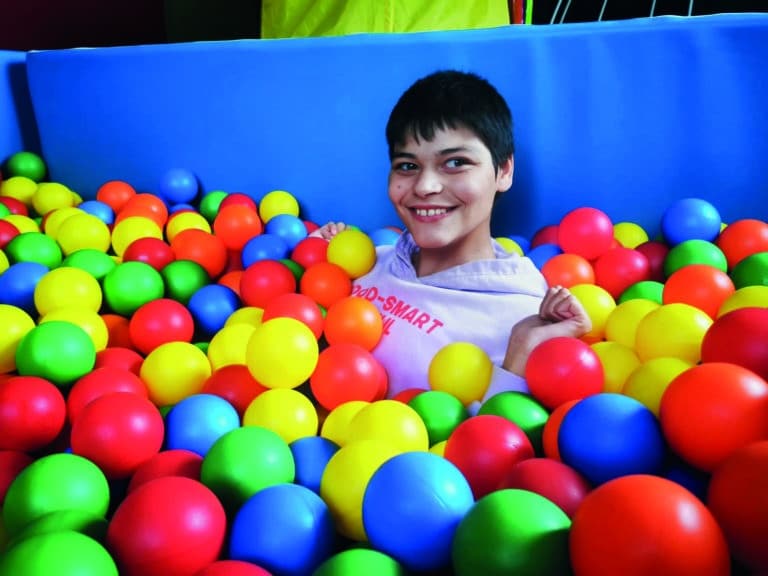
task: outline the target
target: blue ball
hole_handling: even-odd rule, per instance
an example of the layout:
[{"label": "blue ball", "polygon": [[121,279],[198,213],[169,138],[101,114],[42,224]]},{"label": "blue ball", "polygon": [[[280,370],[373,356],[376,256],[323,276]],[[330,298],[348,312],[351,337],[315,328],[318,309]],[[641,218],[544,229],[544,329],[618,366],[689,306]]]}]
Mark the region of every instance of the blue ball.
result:
[{"label": "blue ball", "polygon": [[409,569],[416,571],[446,570],[450,566],[453,537],[459,524],[474,504],[473,493],[465,477],[455,465],[441,456],[428,452],[407,452],[395,456],[387,461],[373,474],[364,493],[362,515],[364,529],[374,548],[389,555]]},{"label": "blue ball", "polygon": [[658,474],[662,469],[666,455],[666,445],[660,425],[652,411],[634,398],[614,393],[601,393],[582,399],[570,408],[561,422],[558,434],[558,447],[562,461],[577,470],[596,486],[612,479],[631,474]]},{"label": "blue ball", "polygon": [[250,562],[266,569],[276,575],[287,576],[302,576],[310,574],[333,553],[335,544],[335,526],[330,512],[325,502],[315,493],[306,487],[296,484],[277,484],[260,490],[248,499],[237,512],[232,523],[229,550],[230,559]]},{"label": "blue ball", "polygon": [[228,432],[240,427],[240,420],[238,412],[225,398],[211,394],[194,394],[183,399],[171,408],[166,417],[166,450],[182,449],[190,451],[204,457],[212,445],[222,436]]},{"label": "blue ball", "polygon": [[0,276],[0,304],[12,305],[23,310],[34,317],[38,316],[34,301],[35,288],[42,277],[49,272],[48,267],[41,263],[28,261],[30,262],[18,262],[10,265]]},{"label": "blue ball", "polygon": [[164,200],[167,205],[172,205],[184,203],[192,203],[197,197],[199,190],[199,184],[195,175],[192,171],[181,168],[167,170],[160,179],[158,190],[158,196]]},{"label": "blue ball", "polygon": [[276,235],[264,232],[249,239],[243,247],[241,253],[241,258],[243,269],[247,268],[253,263],[264,260],[280,260],[289,256],[291,250],[286,240]]},{"label": "blue ball", "polygon": [[294,457],[295,467],[295,482],[319,494],[322,476],[328,462],[340,447],[330,440],[321,436],[309,436],[295,440],[289,445]]},{"label": "blue ball", "polygon": [[77,207],[85,212],[95,216],[102,220],[105,224],[110,225],[114,223],[115,216],[112,207],[105,203],[97,200],[89,200],[79,203]]},{"label": "blue ball", "polygon": [[671,203],[667,208],[662,216],[661,227],[662,234],[668,245],[674,246],[688,240],[697,239],[713,242],[720,233],[722,222],[721,216],[713,204],[705,200],[697,198],[684,198]]},{"label": "blue ball", "polygon": [[525,254],[534,264],[540,271],[545,263],[550,259],[556,255],[563,253],[562,249],[557,244],[549,243],[543,243],[531,249]]},{"label": "blue ball", "polygon": [[240,306],[240,300],[236,293],[229,287],[218,284],[209,284],[198,289],[189,299],[187,307],[192,315],[197,329],[203,337],[211,337],[224,327],[227,320]]},{"label": "blue ball", "polygon": [[172,205],[169,209],[169,214],[174,214],[183,211],[198,211],[194,205],[186,203],[179,203]]},{"label": "blue ball", "polygon": [[525,255],[530,249],[531,243],[529,239],[523,236],[519,235],[510,235],[509,238],[510,239],[517,243]]},{"label": "blue ball", "polygon": [[268,234],[272,234],[281,238],[285,241],[289,248],[289,250],[293,250],[299,242],[308,236],[306,226],[303,221],[299,217],[289,214],[277,214],[271,218],[266,222],[264,231]]},{"label": "blue ball", "polygon": [[402,234],[390,228],[380,228],[373,231],[369,236],[369,237],[375,246],[390,245],[394,245]]}]

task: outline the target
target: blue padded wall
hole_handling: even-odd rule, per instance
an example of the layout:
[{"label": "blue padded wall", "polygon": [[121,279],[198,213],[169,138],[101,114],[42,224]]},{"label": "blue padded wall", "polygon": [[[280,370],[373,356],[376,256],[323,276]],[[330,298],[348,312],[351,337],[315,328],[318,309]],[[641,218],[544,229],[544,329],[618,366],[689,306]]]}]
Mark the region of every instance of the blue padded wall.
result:
[{"label": "blue padded wall", "polygon": [[88,198],[108,179],[125,179],[142,191],[154,191],[164,170],[182,166],[196,171],[205,190],[243,191],[257,199],[272,189],[287,189],[300,199],[306,217],[319,222],[339,218],[368,229],[398,223],[386,197],[387,155],[383,132],[388,113],[400,93],[416,78],[441,67],[477,71],[497,85],[509,101],[515,117],[518,150],[515,186],[499,203],[493,229],[496,234],[530,234],[543,225],[557,222],[569,209],[587,205],[603,208],[615,222],[629,220],[642,224],[653,236],[665,207],[675,198],[695,196],[713,201],[727,221],[742,217],[768,217],[768,74],[768,14],[653,19],[401,35],[360,35],[336,38],[229,41],[33,52],[28,55],[29,80],[43,151],[54,177]]},{"label": "blue padded wall", "polygon": [[0,50],[0,165],[11,155],[22,150],[39,152],[40,146],[27,82],[26,53],[17,51],[6,51]]}]

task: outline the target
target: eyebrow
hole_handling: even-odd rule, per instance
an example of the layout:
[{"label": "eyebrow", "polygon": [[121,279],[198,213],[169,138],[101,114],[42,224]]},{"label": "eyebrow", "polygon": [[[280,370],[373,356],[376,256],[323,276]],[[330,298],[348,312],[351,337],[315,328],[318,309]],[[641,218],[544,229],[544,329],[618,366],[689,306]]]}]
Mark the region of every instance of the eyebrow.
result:
[{"label": "eyebrow", "polygon": [[[454,147],[442,149],[437,152],[435,156],[444,156],[459,153],[471,153],[474,151],[471,147],[461,146],[457,146],[459,147]],[[395,151],[392,156],[392,158],[405,158],[412,159],[416,158],[416,154],[404,151]]]}]

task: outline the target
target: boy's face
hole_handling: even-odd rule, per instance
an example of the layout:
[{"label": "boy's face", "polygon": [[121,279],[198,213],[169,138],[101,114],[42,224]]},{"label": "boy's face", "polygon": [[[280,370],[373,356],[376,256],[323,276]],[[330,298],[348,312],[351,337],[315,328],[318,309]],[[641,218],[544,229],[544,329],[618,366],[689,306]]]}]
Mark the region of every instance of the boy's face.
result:
[{"label": "boy's face", "polygon": [[483,142],[468,128],[437,130],[432,141],[410,139],[394,150],[389,177],[389,196],[399,216],[423,252],[433,250],[441,253],[449,266],[476,259],[488,257],[491,213],[497,191],[505,191],[512,185],[513,163],[511,158],[495,171],[490,152]]}]

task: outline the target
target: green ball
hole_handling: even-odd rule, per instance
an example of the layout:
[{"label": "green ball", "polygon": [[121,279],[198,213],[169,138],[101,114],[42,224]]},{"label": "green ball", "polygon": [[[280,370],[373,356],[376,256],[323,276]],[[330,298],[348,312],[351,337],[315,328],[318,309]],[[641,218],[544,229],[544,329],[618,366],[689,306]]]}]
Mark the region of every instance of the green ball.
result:
[{"label": "green ball", "polygon": [[674,272],[687,265],[700,264],[709,265],[727,273],[728,266],[726,256],[718,246],[711,242],[700,239],[692,239],[680,243],[672,247],[667,254],[664,260],[664,272],[666,277],[671,276]]},{"label": "green ball", "polygon": [[570,573],[569,543],[570,519],[557,505],[543,496],[526,490],[505,489],[490,493],[477,501],[461,521],[456,530],[452,548],[453,568],[456,576],[505,576],[511,574],[523,576],[561,575]]},{"label": "green ball", "polygon": [[58,267],[61,263],[63,259],[63,254],[61,249],[57,242],[51,237],[41,232],[24,232],[12,238],[5,247],[4,250],[11,263],[24,262],[36,262],[44,265],[50,269]]},{"label": "green ball", "polygon": [[45,163],[41,157],[33,152],[23,151],[13,154],[7,161],[7,170],[11,176],[23,176],[37,182],[42,181],[46,174],[47,169]]},{"label": "green ball", "polygon": [[284,259],[278,260],[285,265],[290,269],[294,276],[298,285],[304,272],[304,268],[300,264],[289,258]]},{"label": "green ball", "polygon": [[167,297],[186,305],[194,293],[211,282],[210,278],[204,267],[198,263],[190,260],[177,260],[168,264],[161,269],[161,274],[165,282]]},{"label": "green ball", "polygon": [[99,542],[104,542],[106,535],[108,523],[104,516],[100,516],[86,510],[68,509],[54,511],[34,520],[19,531],[10,542],[10,546],[14,546],[23,540],[43,534],[65,531],[72,531],[81,533]]},{"label": "green ball", "polygon": [[428,433],[430,447],[447,439],[456,427],[468,417],[468,412],[459,399],[447,392],[435,390],[427,390],[416,395],[407,404],[418,413],[424,423]]},{"label": "green ball", "polygon": [[233,512],[240,508],[253,494],[267,487],[283,483],[292,483],[295,479],[295,464],[290,447],[278,434],[269,429],[258,426],[245,426],[227,432],[215,441],[203,460],[200,475],[201,482],[213,491],[229,512]]},{"label": "green ball", "polygon": [[109,255],[104,252],[94,249],[87,248],[75,251],[68,255],[62,262],[61,266],[66,266],[79,268],[87,272],[96,279],[101,281],[118,263]]},{"label": "green ball", "polygon": [[664,284],[657,281],[646,280],[634,284],[628,287],[619,297],[617,303],[621,303],[633,299],[644,299],[663,304],[663,296]]},{"label": "green ball", "polygon": [[42,534],[29,538],[10,548],[0,560],[0,576],[49,576],[53,574],[57,576],[119,576],[115,562],[105,547],[92,538],[74,531],[61,531]]},{"label": "green ball", "polygon": [[360,575],[373,576],[404,576],[408,573],[398,562],[391,557],[381,552],[365,548],[352,548],[333,555],[325,561],[313,572],[311,576],[356,576]]},{"label": "green ball", "polygon": [[21,471],[9,487],[6,494],[2,511],[4,524],[10,535],[15,535],[31,523],[53,512],[68,510],[77,510],[95,517],[105,517],[108,509],[110,494],[109,485],[102,471],[91,461],[83,457],[68,453],[58,453],[44,456],[33,462]]},{"label": "green ball", "polygon": [[162,274],[145,262],[137,261],[127,261],[116,265],[112,270],[107,273],[103,280],[103,291],[106,302],[113,312],[124,316],[129,317],[140,307],[144,304],[163,297],[165,290]]},{"label": "green ball", "polygon": [[209,223],[213,223],[219,211],[221,203],[229,195],[224,191],[219,190],[206,193],[201,199],[198,208],[200,213]]},{"label": "green ball", "polygon": [[478,413],[480,415],[487,414],[501,416],[513,422],[523,430],[533,446],[537,455],[543,454],[542,436],[544,427],[549,417],[549,413],[546,408],[530,395],[515,391],[508,391],[494,395],[483,403]]},{"label": "green ball", "polygon": [[4,204],[0,202],[0,219],[4,218],[4,217],[9,215],[11,212],[9,208]]},{"label": "green ball", "polygon": [[768,286],[768,252],[758,252],[745,257],[734,266],[730,275],[736,289],[738,289],[749,286]]},{"label": "green ball", "polygon": [[20,375],[42,377],[61,387],[66,387],[94,369],[96,357],[96,351],[93,341],[84,329],[71,322],[55,320],[42,323],[36,326],[24,335],[17,347],[15,358],[17,370]]}]

